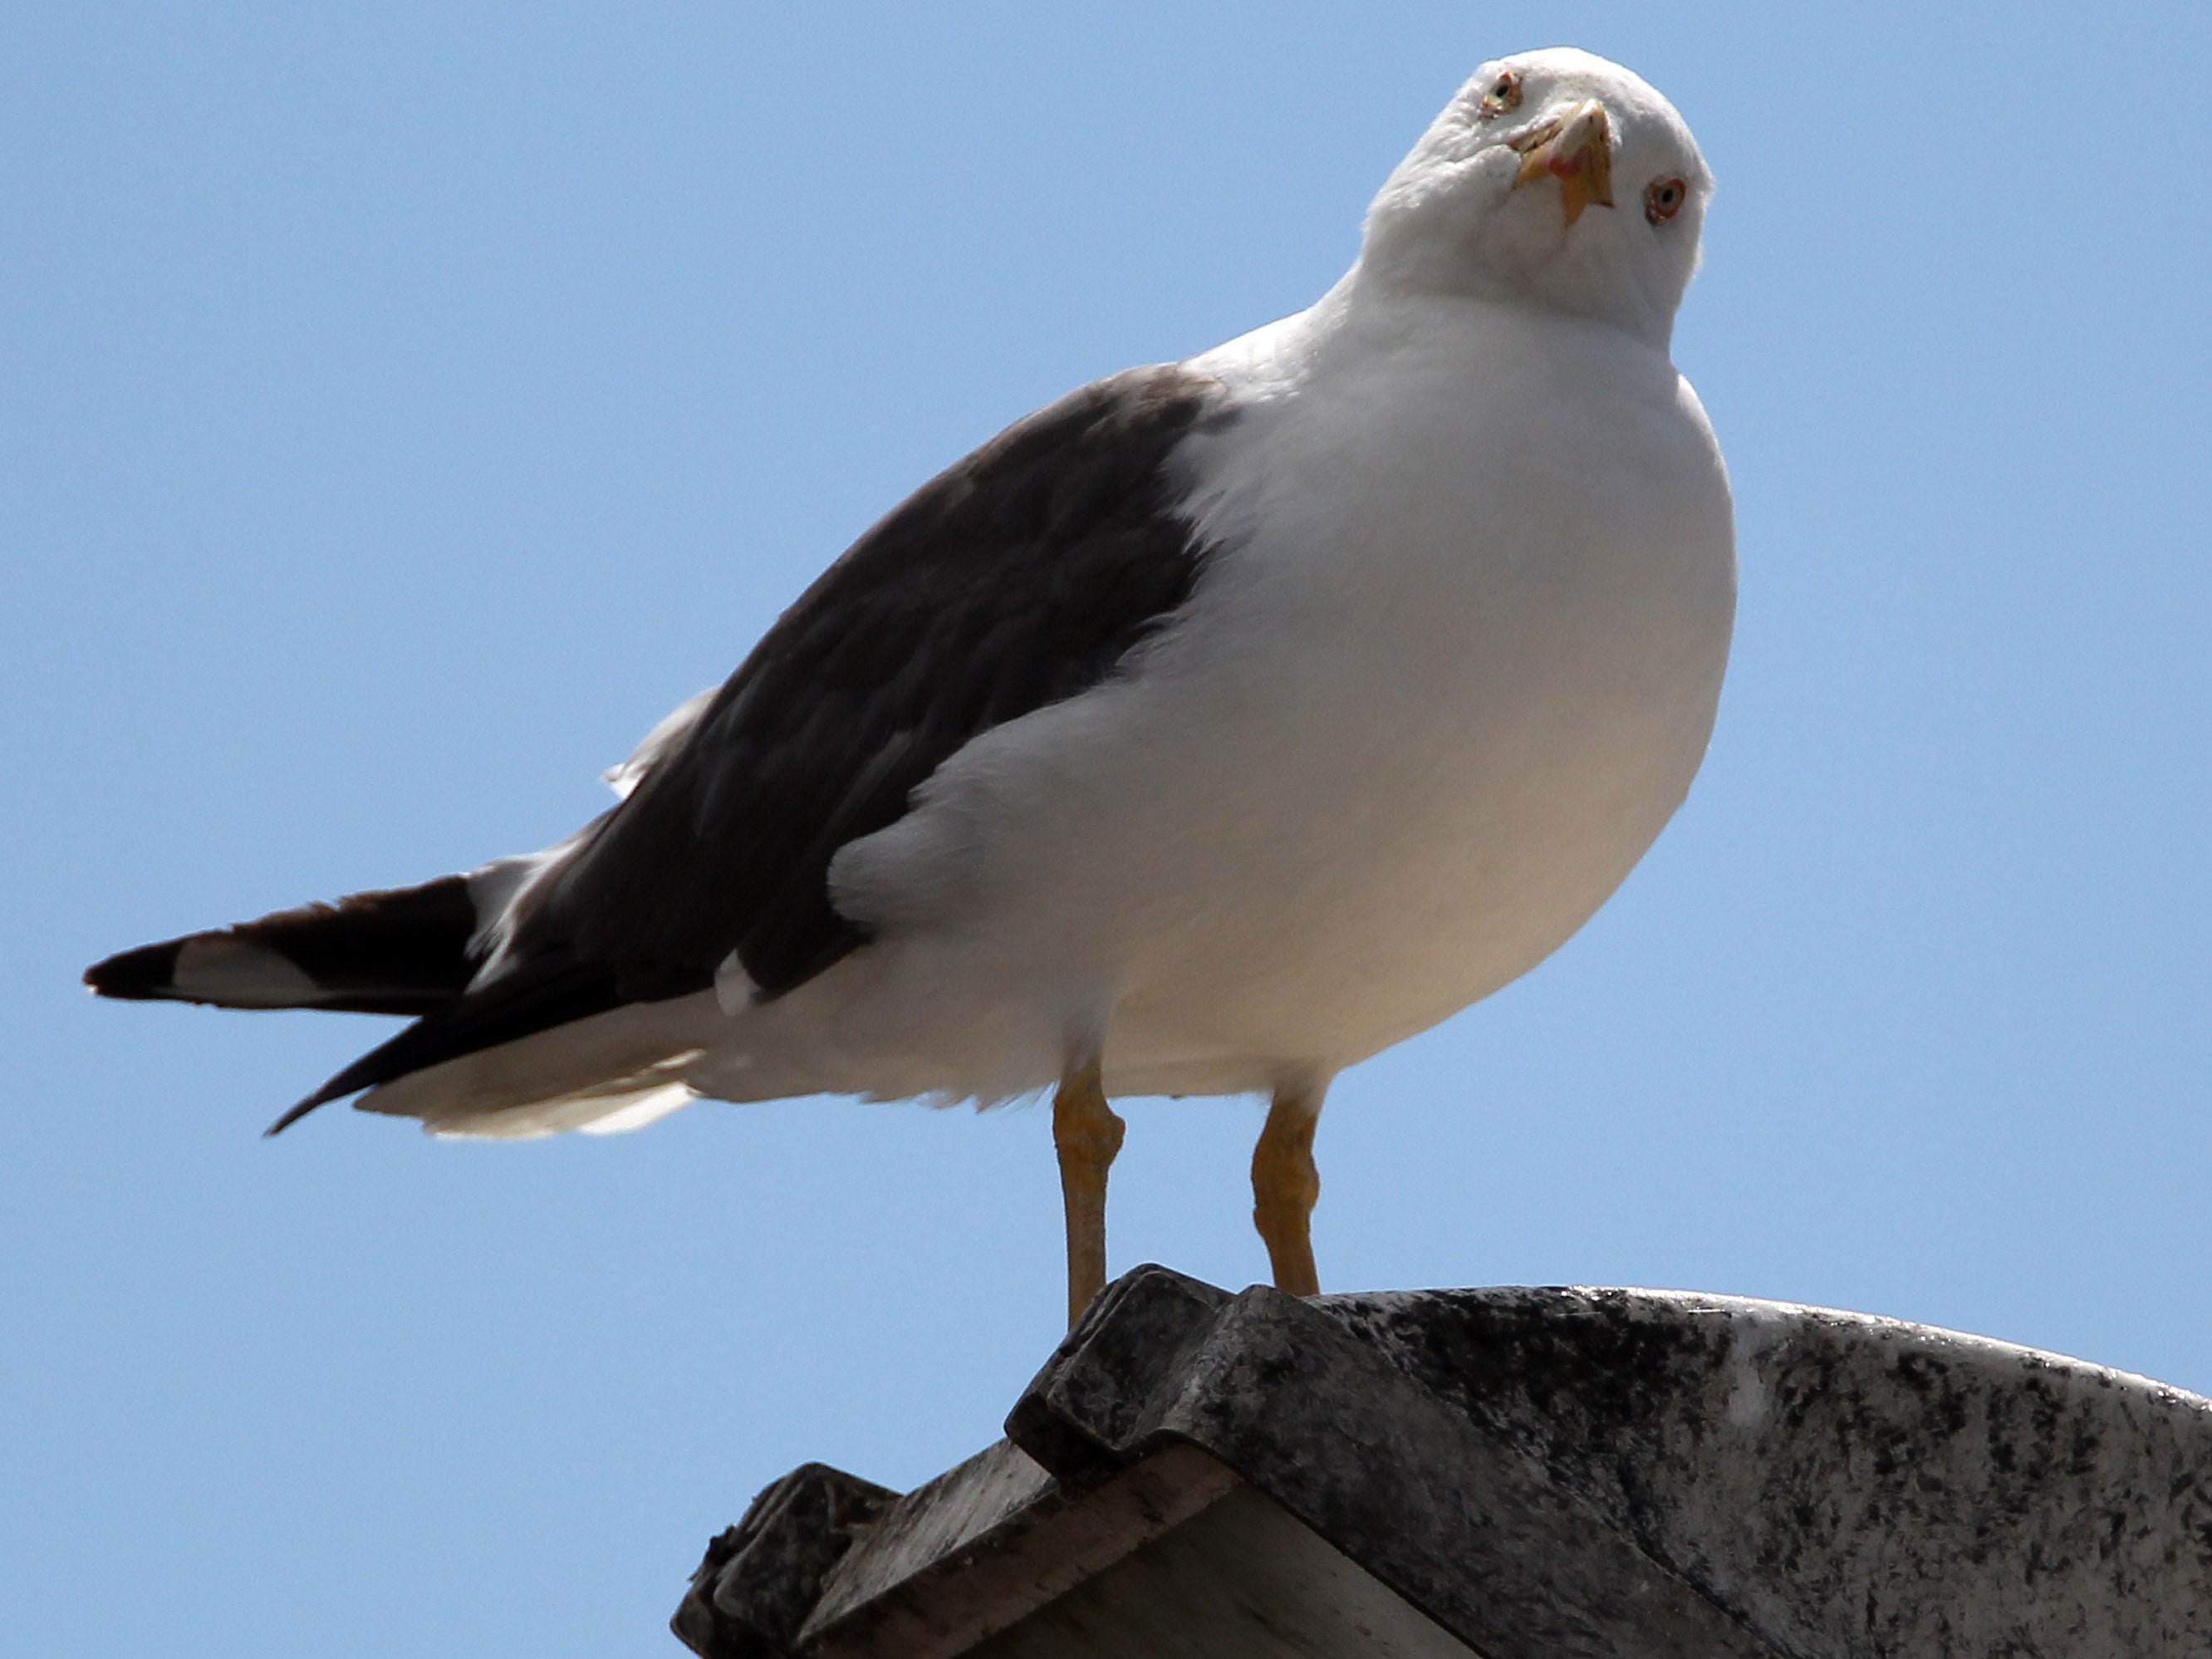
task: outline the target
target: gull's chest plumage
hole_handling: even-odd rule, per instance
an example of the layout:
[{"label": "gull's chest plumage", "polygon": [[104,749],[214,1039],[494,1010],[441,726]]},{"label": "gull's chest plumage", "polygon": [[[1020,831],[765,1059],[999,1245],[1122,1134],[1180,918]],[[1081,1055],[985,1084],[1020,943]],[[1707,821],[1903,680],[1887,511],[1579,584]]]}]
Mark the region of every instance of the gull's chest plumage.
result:
[{"label": "gull's chest plumage", "polygon": [[[1710,733],[1733,611],[1733,550],[1725,481],[1702,412],[1664,361],[1606,331],[1503,318],[1486,328],[1424,331],[1314,380],[1201,454],[1198,501],[1224,542],[1217,583],[1158,665],[1151,775],[1185,786],[1139,832],[1203,872],[1204,926],[1172,931],[1164,904],[1145,936],[1176,941],[1134,972],[1130,1011],[1170,1049],[1183,1037],[1281,1052],[1302,1042],[1349,1060],[1422,1028],[1526,971],[1571,934],[1620,883],[1684,796]],[[1169,821],[1179,813],[1226,826],[1213,848],[1195,853]],[[1197,892],[1153,867],[1132,884],[1185,902]]]}]

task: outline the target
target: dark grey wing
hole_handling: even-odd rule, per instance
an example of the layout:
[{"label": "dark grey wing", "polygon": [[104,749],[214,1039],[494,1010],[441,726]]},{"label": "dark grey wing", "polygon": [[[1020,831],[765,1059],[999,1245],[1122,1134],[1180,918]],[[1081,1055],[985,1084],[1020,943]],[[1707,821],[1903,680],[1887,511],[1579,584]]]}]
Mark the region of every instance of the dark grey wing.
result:
[{"label": "dark grey wing", "polygon": [[611,969],[626,1000],[653,999],[702,988],[732,951],[764,995],[779,995],[817,974],[861,942],[862,933],[830,905],[825,872],[839,848],[902,817],[914,788],[976,734],[1091,687],[1190,593],[1200,558],[1164,465],[1168,454],[1219,398],[1216,385],[1171,367],[1133,371],[1088,386],[1017,425],[924,488],[858,542],[777,623],[684,737],[549,888],[516,935],[522,954],[559,946]]},{"label": "dark grey wing", "polygon": [[838,848],[901,817],[915,787],[980,732],[1092,687],[1190,596],[1205,551],[1182,518],[1168,458],[1200,423],[1220,418],[1224,394],[1215,381],[1171,366],[1133,370],[1092,384],[1017,424],[921,489],[854,544],[783,616],[691,725],[512,918],[509,969],[343,1072],[304,1106],[597,1012],[703,990],[732,952],[764,998],[802,985],[865,941],[865,933],[830,905],[826,872]]}]

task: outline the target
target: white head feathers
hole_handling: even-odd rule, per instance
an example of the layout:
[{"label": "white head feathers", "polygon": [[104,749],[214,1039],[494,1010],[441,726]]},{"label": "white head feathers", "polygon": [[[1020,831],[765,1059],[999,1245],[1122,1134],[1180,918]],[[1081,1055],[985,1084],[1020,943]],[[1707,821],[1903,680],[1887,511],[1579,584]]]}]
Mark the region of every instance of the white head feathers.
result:
[{"label": "white head feathers", "polygon": [[1382,188],[1370,210],[1358,278],[1384,287],[1535,305],[1611,323],[1664,348],[1681,297],[1697,265],[1698,239],[1712,177],[1686,125],[1666,99],[1632,71],[1583,51],[1555,47],[1487,63],[1459,92]]}]

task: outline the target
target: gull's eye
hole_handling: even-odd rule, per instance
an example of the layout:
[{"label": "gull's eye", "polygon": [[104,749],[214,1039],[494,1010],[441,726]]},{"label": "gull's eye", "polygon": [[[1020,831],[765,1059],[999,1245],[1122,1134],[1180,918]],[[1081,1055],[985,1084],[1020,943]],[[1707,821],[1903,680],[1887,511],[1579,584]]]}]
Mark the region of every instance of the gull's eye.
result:
[{"label": "gull's eye", "polygon": [[1644,205],[1646,220],[1654,226],[1663,224],[1677,215],[1687,199],[1688,189],[1686,180],[1679,177],[1666,177],[1653,181],[1644,191]]},{"label": "gull's eye", "polygon": [[1520,106],[1523,96],[1522,77],[1515,70],[1504,70],[1496,77],[1479,104],[1479,118],[1487,120]]}]

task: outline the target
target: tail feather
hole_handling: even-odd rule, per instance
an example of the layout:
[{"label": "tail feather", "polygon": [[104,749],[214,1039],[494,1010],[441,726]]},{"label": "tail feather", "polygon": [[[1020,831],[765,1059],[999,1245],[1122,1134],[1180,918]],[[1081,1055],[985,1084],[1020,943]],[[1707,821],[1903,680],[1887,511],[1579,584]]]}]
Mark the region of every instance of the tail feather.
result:
[{"label": "tail feather", "polygon": [[[266,1133],[274,1135],[321,1104],[481,1052],[585,1023],[639,1000],[655,1001],[711,987],[711,975],[641,998],[624,991],[612,966],[579,961],[562,945],[503,965],[485,984],[475,985],[488,930],[478,907],[496,910],[513,902],[513,882],[450,876],[409,889],[366,893],[122,952],[86,970],[85,981],[102,996],[128,1000],[169,1000],[248,1009],[304,1008],[414,1016],[413,1022],[348,1066],[281,1116]],[[574,1057],[580,1067],[547,1097],[595,1115],[628,1109],[632,1096],[669,1094],[675,1080],[653,1070],[663,1054],[631,1054],[618,1035],[612,1059],[591,1048]],[[678,1089],[659,1110],[688,1096]],[[599,1099],[617,1082],[629,1085]]]},{"label": "tail feather", "polygon": [[445,1006],[465,991],[477,967],[468,949],[479,925],[466,878],[451,875],[414,888],[360,894],[331,904],[316,904],[119,953],[87,969],[84,981],[99,994],[125,1000],[173,1000],[240,1008],[298,1007],[416,1016]]}]

